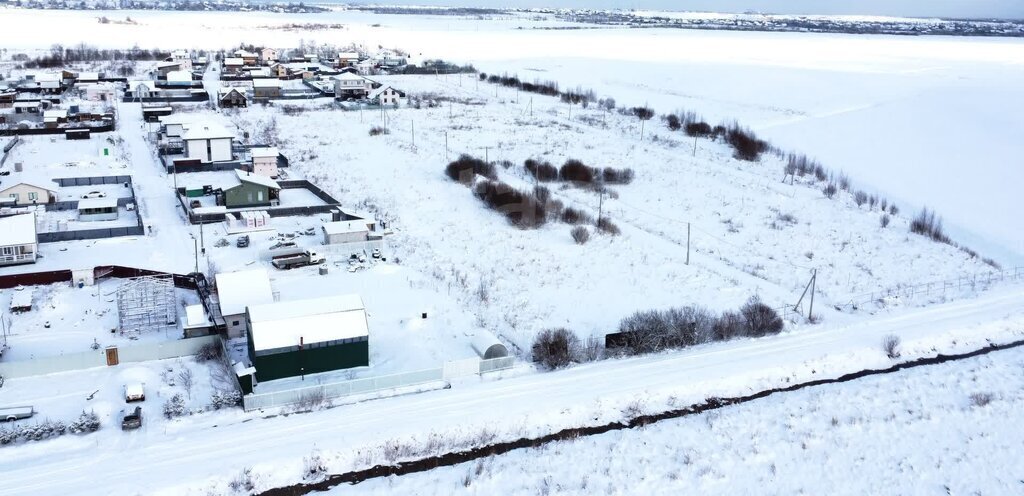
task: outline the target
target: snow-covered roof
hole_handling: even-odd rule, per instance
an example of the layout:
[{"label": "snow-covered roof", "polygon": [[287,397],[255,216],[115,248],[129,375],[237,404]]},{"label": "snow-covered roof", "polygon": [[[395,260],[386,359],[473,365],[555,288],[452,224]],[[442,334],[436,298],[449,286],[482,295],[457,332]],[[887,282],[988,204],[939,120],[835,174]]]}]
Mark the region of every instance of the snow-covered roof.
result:
[{"label": "snow-covered roof", "polygon": [[252,158],[264,158],[268,157],[275,158],[280,154],[278,147],[260,147],[258,148],[251,148],[250,151]]},{"label": "snow-covered roof", "polygon": [[106,197],[104,198],[98,198],[82,199],[78,201],[78,210],[87,209],[108,208],[117,207],[117,198]]},{"label": "snow-covered roof", "polygon": [[214,139],[230,138],[234,138],[234,134],[231,133],[221,125],[212,123],[202,123],[200,124],[188,125],[186,131],[181,138],[185,140]]},{"label": "snow-covered roof", "polygon": [[220,303],[221,314],[225,316],[243,314],[247,306],[268,304],[273,302],[273,295],[268,274],[264,268],[242,271],[216,274],[215,280]]},{"label": "snow-covered roof", "polygon": [[281,189],[280,185],[275,181],[268,177],[243,171],[239,169],[235,170],[236,175],[240,181],[247,182],[267,187],[272,189],[279,190]]},{"label": "snow-covered roof", "polygon": [[183,63],[180,61],[164,61],[162,62],[158,62],[157,64],[157,68],[159,69],[171,67],[179,66]]},{"label": "snow-covered roof", "polygon": [[158,119],[163,125],[186,124],[196,122],[200,117],[194,114],[182,113],[180,114],[174,114],[163,116],[159,116]]},{"label": "snow-covered roof", "polygon": [[0,194],[16,186],[25,185],[55,193],[56,191],[53,189],[54,185],[46,186],[49,184],[47,179],[26,173],[21,173],[23,174],[13,176],[0,187]]},{"label": "snow-covered roof", "polygon": [[4,217],[0,217],[0,232],[5,233],[0,240],[0,245],[6,246],[32,244],[37,243],[35,217],[35,213],[27,213]]},{"label": "snow-covered roof", "polygon": [[95,81],[99,79],[99,72],[82,72],[78,74],[77,79],[81,81]]},{"label": "snow-covered roof", "polygon": [[193,304],[185,307],[186,318],[185,327],[200,327],[209,325],[210,323],[209,319],[202,304]]},{"label": "snow-covered roof", "polygon": [[401,94],[401,92],[389,85],[385,85],[376,89],[369,93],[368,98],[372,100],[377,98],[388,90],[390,89],[396,93]]},{"label": "snow-covered roof", "polygon": [[250,333],[255,351],[278,349],[331,341],[369,336],[364,304],[359,295],[341,295],[286,302],[249,306]]},{"label": "snow-covered roof", "polygon": [[227,95],[232,92],[236,92],[240,94],[244,98],[245,94],[244,88],[234,87],[221,87],[217,90],[221,98]]},{"label": "snow-covered roof", "polygon": [[167,74],[167,82],[190,82],[193,80],[191,71],[182,71],[172,71]]},{"label": "snow-covered roof", "polygon": [[50,110],[44,110],[43,115],[44,119],[50,119],[67,118],[69,112],[65,109],[54,109]]},{"label": "snow-covered roof", "polygon": [[358,59],[360,55],[356,52],[342,52],[338,54],[338,58],[341,59]]},{"label": "snow-covered roof", "polygon": [[227,206],[209,206],[207,207],[199,207],[192,209],[193,213],[198,215],[205,214],[222,214],[227,212]]},{"label": "snow-covered roof", "polygon": [[367,221],[359,219],[361,220],[336,221],[324,223],[322,228],[327,235],[367,232],[368,230]]},{"label": "snow-covered roof", "polygon": [[18,101],[13,104],[13,108],[36,108],[42,106],[41,102],[37,101]]},{"label": "snow-covered roof", "polygon": [[128,82],[128,86],[130,90],[135,91],[140,87],[144,87],[150,91],[156,91],[155,81],[145,80],[137,80]]},{"label": "snow-covered roof", "polygon": [[226,66],[231,66],[235,65],[240,66],[244,65],[244,62],[242,58],[231,57],[225,58],[223,64]]},{"label": "snow-covered roof", "polygon": [[343,80],[357,80],[361,81],[366,79],[365,77],[351,73],[345,72],[339,75],[333,76],[332,75],[332,79]]},{"label": "snow-covered roof", "polygon": [[247,51],[243,49],[239,49],[234,52],[234,54],[238,57],[255,57],[258,55],[257,54]]},{"label": "snow-covered roof", "polygon": [[264,78],[262,79],[253,79],[252,82],[254,88],[277,88],[281,87],[281,82],[279,79],[269,78]]}]

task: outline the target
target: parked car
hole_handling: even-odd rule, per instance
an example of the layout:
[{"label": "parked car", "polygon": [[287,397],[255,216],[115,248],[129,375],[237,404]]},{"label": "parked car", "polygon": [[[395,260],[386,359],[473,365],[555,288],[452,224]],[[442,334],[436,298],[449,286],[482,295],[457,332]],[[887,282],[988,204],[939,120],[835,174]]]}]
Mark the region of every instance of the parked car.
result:
[{"label": "parked car", "polygon": [[125,385],[125,402],[144,401],[145,397],[143,386],[141,383],[136,383],[132,384]]},{"label": "parked car", "polygon": [[198,200],[192,200],[190,203],[190,208],[194,209],[202,207],[202,203]]},{"label": "parked car", "polygon": [[236,243],[236,247],[240,248],[244,248],[249,246],[250,244],[250,239],[248,235],[242,235],[237,238]]},{"label": "parked car", "polygon": [[[122,430],[133,430],[141,427],[142,423],[142,407],[137,406],[123,417],[122,424]],[[121,413],[124,413],[123,409]]]},{"label": "parked car", "polygon": [[371,254],[372,258],[376,259],[380,259],[382,255],[379,249],[373,249],[372,253]]},{"label": "parked car", "polygon": [[98,191],[92,191],[82,195],[82,199],[84,199],[103,198],[107,196],[106,193]]}]

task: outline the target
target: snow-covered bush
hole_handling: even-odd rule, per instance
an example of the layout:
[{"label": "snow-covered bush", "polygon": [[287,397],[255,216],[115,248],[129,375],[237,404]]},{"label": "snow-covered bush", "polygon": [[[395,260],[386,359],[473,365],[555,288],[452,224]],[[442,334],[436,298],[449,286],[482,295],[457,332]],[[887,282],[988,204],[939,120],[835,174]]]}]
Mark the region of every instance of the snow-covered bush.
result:
[{"label": "snow-covered bush", "polygon": [[835,183],[828,183],[823,189],[822,191],[826,198],[832,199],[838,191],[837,187]]},{"label": "snow-covered bush", "polygon": [[589,241],[590,237],[590,233],[585,227],[581,226],[577,226],[571,229],[571,235],[575,243],[581,245],[585,244]]},{"label": "snow-covered bush", "polygon": [[896,359],[900,357],[900,347],[901,341],[899,337],[894,335],[888,335],[883,338],[882,346],[889,359]]},{"label": "snow-covered bush", "polygon": [[80,434],[94,432],[100,428],[100,423],[99,416],[94,411],[84,412],[75,420],[70,423],[68,427],[68,431],[73,434]]},{"label": "snow-covered bush", "polygon": [[887,214],[883,214],[880,218],[880,225],[882,228],[886,228],[890,223],[891,219],[889,215]]},{"label": "snow-covered bush", "polygon": [[562,222],[573,225],[582,224],[589,224],[593,222],[593,218],[589,214],[582,210],[572,207],[568,207],[563,210],[561,218]]},{"label": "snow-covered bush", "polygon": [[310,456],[304,458],[304,473],[303,475],[305,480],[319,480],[327,473],[327,469],[326,465],[318,451],[314,451]]},{"label": "snow-covered bush", "polygon": [[579,339],[573,332],[563,328],[545,329],[537,335],[532,346],[533,361],[540,363],[545,368],[551,370],[566,366],[573,361],[579,350]]},{"label": "snow-covered bush", "polygon": [[737,312],[726,311],[715,322],[713,326],[713,333],[716,340],[722,341],[744,336],[747,329],[745,320],[741,314]]},{"label": "snow-covered bush", "polygon": [[173,396],[164,403],[163,408],[163,413],[166,419],[171,419],[185,415],[186,411],[185,401],[181,394],[179,393]]},{"label": "snow-covered bush", "polygon": [[868,201],[868,194],[863,191],[856,191],[854,194],[854,200],[855,204],[859,207]]},{"label": "snow-covered bush", "polygon": [[929,237],[936,242],[950,243],[950,239],[945,235],[941,220],[934,211],[929,211],[926,207],[910,222],[910,231],[916,234]]},{"label": "snow-covered bush", "polygon": [[388,130],[388,129],[378,126],[373,126],[369,131],[369,135],[371,136],[386,135],[391,133]]},{"label": "snow-covered bush", "polygon": [[212,392],[211,399],[210,408],[214,410],[236,407],[241,404],[242,396],[240,392],[233,390],[219,389]]}]

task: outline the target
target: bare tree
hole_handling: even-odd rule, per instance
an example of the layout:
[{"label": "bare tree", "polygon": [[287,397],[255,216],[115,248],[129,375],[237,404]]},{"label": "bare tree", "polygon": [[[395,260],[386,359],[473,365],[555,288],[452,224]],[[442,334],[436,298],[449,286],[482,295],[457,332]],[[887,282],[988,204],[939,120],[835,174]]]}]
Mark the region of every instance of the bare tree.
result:
[{"label": "bare tree", "polygon": [[178,372],[178,378],[183,388],[185,389],[189,399],[191,399],[191,392],[193,388],[194,384],[194,374],[192,370],[186,366]]}]

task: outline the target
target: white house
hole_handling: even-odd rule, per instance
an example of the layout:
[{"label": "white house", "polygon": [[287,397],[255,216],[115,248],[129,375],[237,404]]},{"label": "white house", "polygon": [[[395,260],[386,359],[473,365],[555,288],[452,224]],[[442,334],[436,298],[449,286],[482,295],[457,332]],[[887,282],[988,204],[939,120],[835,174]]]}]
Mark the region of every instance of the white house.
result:
[{"label": "white house", "polygon": [[347,72],[330,78],[335,82],[335,97],[339,99],[360,98],[365,98],[373,89],[373,82],[365,77]]},{"label": "white house", "polygon": [[388,85],[384,85],[370,92],[368,98],[372,104],[387,106],[398,106],[405,94]]},{"label": "white house", "polygon": [[233,160],[232,143],[235,135],[219,125],[210,123],[203,123],[199,124],[183,124],[185,130],[181,137],[185,144],[185,154],[187,159],[197,159],[204,163],[227,161]]},{"label": "white house", "polygon": [[137,80],[128,82],[128,88],[134,98],[147,98],[160,96],[159,95],[160,90],[156,86],[155,81],[145,80]]},{"label": "white house", "polygon": [[3,234],[0,238],[0,266],[30,263],[35,263],[38,249],[35,216],[34,212],[4,217],[0,217],[0,230]]},{"label": "white house", "polygon": [[7,199],[16,206],[51,203],[56,200],[56,192],[43,184],[45,184],[43,180],[28,181],[16,179],[10,183],[8,183],[0,191],[0,198]]},{"label": "white house", "polygon": [[364,220],[360,219],[352,220],[325,222],[322,227],[324,235],[324,243],[329,245],[368,241],[369,231],[368,223]]},{"label": "white house", "polygon": [[262,49],[260,53],[261,59],[264,64],[267,65],[278,60],[279,54],[276,49],[267,47]]},{"label": "white house", "polygon": [[92,198],[79,200],[77,207],[78,211],[78,221],[93,221],[116,220],[118,217],[118,202],[116,198],[111,198],[105,197],[103,198]]},{"label": "white house", "polygon": [[269,277],[265,269],[254,269],[244,271],[216,274],[215,281],[221,313],[225,321],[229,338],[242,337],[248,332],[245,316],[246,310],[248,306],[269,304],[274,302],[274,298]]},{"label": "white house", "polygon": [[84,94],[84,98],[91,101],[108,102],[113,102],[117,97],[117,89],[116,85],[109,83],[96,83],[94,84],[88,84],[80,86],[80,88]]},{"label": "white house", "polygon": [[272,178],[276,178],[279,174],[278,167],[278,157],[280,153],[277,147],[264,147],[262,148],[252,148],[251,153],[253,168],[253,173],[259,175]]},{"label": "white house", "polygon": [[186,61],[176,60],[172,61],[165,61],[157,63],[157,71],[160,76],[166,77],[168,73],[175,71],[190,69],[190,64],[186,69]]}]

